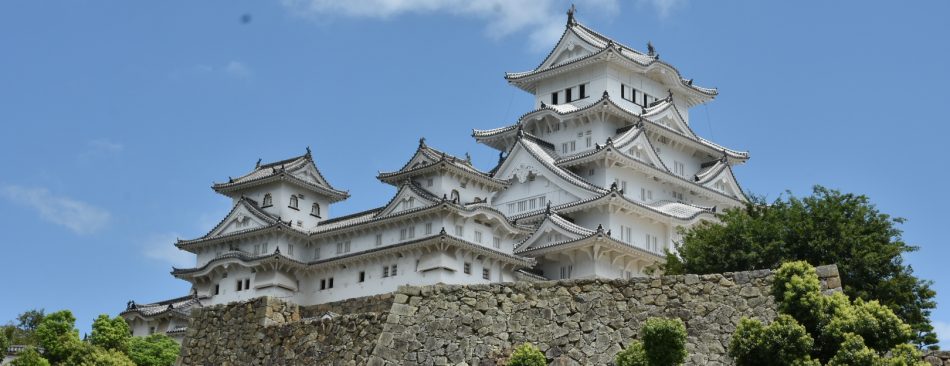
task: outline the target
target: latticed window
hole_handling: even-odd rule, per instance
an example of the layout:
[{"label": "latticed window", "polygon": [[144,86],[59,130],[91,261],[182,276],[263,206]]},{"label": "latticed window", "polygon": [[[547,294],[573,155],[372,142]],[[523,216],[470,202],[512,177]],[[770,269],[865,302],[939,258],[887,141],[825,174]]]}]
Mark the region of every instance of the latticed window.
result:
[{"label": "latticed window", "polygon": [[271,194],[268,193],[264,195],[262,206],[265,207],[273,206],[272,205],[272,198]]},{"label": "latticed window", "polygon": [[320,203],[313,203],[311,213],[311,215],[319,217],[321,216],[321,208],[319,204]]},{"label": "latticed window", "polygon": [[290,197],[289,206],[291,208],[297,209],[298,207],[298,199],[296,195],[293,195]]}]

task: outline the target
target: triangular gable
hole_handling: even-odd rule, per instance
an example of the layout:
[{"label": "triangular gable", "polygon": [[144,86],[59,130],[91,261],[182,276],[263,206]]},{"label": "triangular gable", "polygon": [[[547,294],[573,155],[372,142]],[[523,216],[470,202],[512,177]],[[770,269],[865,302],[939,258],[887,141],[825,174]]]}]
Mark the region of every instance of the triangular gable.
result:
[{"label": "triangular gable", "polygon": [[547,216],[530,236],[516,246],[515,252],[520,252],[561,242],[575,240],[589,236],[595,232],[595,231],[576,225],[566,220],[555,214]]},{"label": "triangular gable", "polygon": [[688,125],[673,103],[667,101],[660,105],[656,106],[652,110],[648,110],[643,116],[650,121],[668,128],[683,135],[698,139],[698,137],[692,129]]},{"label": "triangular gable", "polygon": [[215,237],[225,235],[234,232],[248,230],[268,226],[276,222],[275,220],[243,198],[234,207],[224,219],[203,238]]},{"label": "triangular gable", "polygon": [[571,28],[567,28],[559,41],[551,51],[546,59],[535,69],[544,69],[572,61],[584,57],[588,56],[599,51],[603,47],[596,47],[588,41],[578,36]]},{"label": "triangular gable", "polygon": [[707,182],[702,185],[713,190],[721,192],[728,196],[737,197],[737,199],[743,202],[747,202],[747,198],[740,187],[736,178],[733,173],[731,168],[727,165],[725,169],[723,169],[713,178],[708,180]]},{"label": "triangular gable", "polygon": [[404,183],[396,194],[384,208],[376,214],[376,217],[386,216],[395,213],[407,210],[431,205],[437,201],[432,195],[422,191],[422,188],[414,187],[412,183]]},{"label": "triangular gable", "polygon": [[291,175],[308,183],[332,189],[328,183],[317,170],[312,161],[308,161],[290,172]]},{"label": "triangular gable", "polygon": [[642,161],[645,163],[664,170],[669,171],[656,152],[655,148],[645,132],[642,128],[635,128],[627,132],[623,135],[619,136],[615,145],[622,153],[627,155],[632,158]]},{"label": "triangular gable", "polygon": [[522,139],[515,144],[502,164],[495,173],[495,178],[502,180],[514,180],[521,183],[525,183],[532,177],[543,177],[562,190],[580,198],[589,198],[606,191],[587,182],[570,172],[555,166],[554,158],[537,145]]}]

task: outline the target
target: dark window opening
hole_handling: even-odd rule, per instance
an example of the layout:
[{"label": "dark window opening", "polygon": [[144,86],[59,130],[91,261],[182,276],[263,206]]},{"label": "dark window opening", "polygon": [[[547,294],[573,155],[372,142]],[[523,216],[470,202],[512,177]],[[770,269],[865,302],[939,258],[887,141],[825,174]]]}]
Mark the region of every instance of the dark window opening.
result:
[{"label": "dark window opening", "polygon": [[567,88],[569,89],[565,89],[565,99],[566,103],[570,103],[572,100],[572,88]]},{"label": "dark window opening", "polygon": [[555,92],[551,94],[551,103],[556,105],[557,103],[558,105],[558,92]]},{"label": "dark window opening", "polygon": [[365,280],[365,271],[360,271],[359,274],[359,282],[364,282]]},{"label": "dark window opening", "polygon": [[236,291],[242,291],[243,280],[238,280],[236,284]]},{"label": "dark window opening", "polygon": [[333,288],[333,284],[334,280],[331,276],[331,278],[329,278],[328,283],[328,288]]},{"label": "dark window opening", "polygon": [[215,284],[214,291],[214,295],[218,295],[220,292],[220,286],[219,284]]},{"label": "dark window opening", "polygon": [[246,290],[250,288],[250,279],[245,279],[244,282],[244,289]]},{"label": "dark window opening", "polygon": [[320,284],[320,290],[325,290],[327,288],[326,285],[326,281],[325,279],[321,279]]},{"label": "dark window opening", "polygon": [[579,98],[582,99],[587,97],[586,92],[586,84],[580,84],[579,87]]}]

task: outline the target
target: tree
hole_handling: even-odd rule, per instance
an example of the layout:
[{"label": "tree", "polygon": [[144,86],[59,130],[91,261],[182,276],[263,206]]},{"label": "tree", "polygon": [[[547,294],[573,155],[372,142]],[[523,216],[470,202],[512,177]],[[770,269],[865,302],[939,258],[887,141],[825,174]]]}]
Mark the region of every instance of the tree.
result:
[{"label": "tree", "polygon": [[179,354],[179,350],[180,346],[171,338],[163,334],[156,334],[145,337],[132,337],[129,342],[129,348],[128,357],[139,366],[170,366],[174,364]]},{"label": "tree", "polygon": [[0,332],[0,358],[1,356],[6,354],[8,348],[10,347],[11,343],[10,339],[7,336],[5,332]]},{"label": "tree", "polygon": [[78,363],[69,363],[72,364],[77,364],[80,366],[136,366],[136,364],[120,351],[115,349],[106,349],[95,346],[91,346],[90,350],[84,355]]},{"label": "tree", "polygon": [[863,195],[849,194],[815,185],[811,196],[800,198],[790,194],[769,204],[757,197],[744,208],[726,210],[720,217],[721,223],[705,222],[683,232],[683,241],[675,246],[678,254],[668,253],[664,270],[669,274],[695,273],[701,274],[774,268],[788,261],[803,260],[813,265],[834,263],[838,265],[845,292],[849,297],[880,301],[913,329],[915,343],[922,347],[938,342],[929,318],[935,306],[935,293],[931,288],[931,282],[915,277],[911,266],[904,263],[902,255],[919,249],[904,242],[899,226],[905,220],[882,213]]},{"label": "tree", "polygon": [[784,366],[819,364],[810,357],[814,341],[805,328],[789,315],[782,314],[768,326],[764,326],[761,322],[745,318],[741,319],[731,340],[728,354],[735,360],[737,366],[771,365]]},{"label": "tree", "polygon": [[643,341],[643,346],[648,362],[650,366],[674,366],[682,364],[687,359],[686,342],[687,335],[684,323],[678,318],[673,319],[659,318],[648,318],[644,324],[641,330]]},{"label": "tree", "polygon": [[643,347],[643,343],[639,341],[633,341],[629,346],[617,354],[615,361],[616,366],[649,366],[646,353]]},{"label": "tree", "polygon": [[33,309],[24,312],[17,316],[18,328],[25,331],[31,332],[35,330],[43,320],[45,316],[45,309]]},{"label": "tree", "polygon": [[524,343],[513,351],[508,362],[508,366],[547,366],[547,361],[545,355],[535,346],[530,343]]},{"label": "tree", "polygon": [[124,353],[128,351],[129,341],[131,337],[131,331],[127,322],[122,318],[118,316],[111,318],[107,315],[103,314],[98,316],[92,325],[92,332],[89,339],[91,344],[109,350],[116,350]]},{"label": "tree", "polygon": [[76,319],[69,310],[63,310],[47,315],[36,328],[35,335],[39,344],[44,349],[44,356],[51,362],[56,363],[66,360],[82,346],[78,332],[74,327]]},{"label": "tree", "polygon": [[49,361],[44,358],[38,353],[34,347],[29,347],[17,354],[17,358],[13,360],[10,364],[12,366],[50,366]]}]

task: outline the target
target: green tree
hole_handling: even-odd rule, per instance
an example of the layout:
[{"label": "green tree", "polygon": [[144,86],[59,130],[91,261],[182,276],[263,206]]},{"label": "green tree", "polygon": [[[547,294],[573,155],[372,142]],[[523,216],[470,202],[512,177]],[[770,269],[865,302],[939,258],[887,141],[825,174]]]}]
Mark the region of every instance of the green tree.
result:
[{"label": "green tree", "polygon": [[642,342],[638,341],[633,341],[629,346],[616,355],[615,360],[616,366],[649,366],[645,350],[644,350]]},{"label": "green tree", "polygon": [[767,326],[756,320],[745,318],[741,319],[732,337],[728,353],[735,361],[737,366],[771,365],[778,366],[807,365],[819,364],[810,357],[815,342],[805,328],[789,315],[782,314]]},{"label": "green tree", "polygon": [[22,330],[31,332],[35,330],[43,320],[45,316],[45,309],[31,309],[17,316],[18,326]]},{"label": "green tree", "polygon": [[643,346],[648,362],[650,366],[673,366],[682,364],[687,359],[686,342],[687,335],[684,323],[678,318],[671,319],[663,318],[649,318],[645,322],[641,330],[643,342]]},{"label": "green tree", "polygon": [[11,366],[50,366],[49,361],[44,358],[38,353],[34,347],[28,347],[17,355],[17,358],[10,363]]},{"label": "green tree", "polygon": [[106,349],[99,347],[90,345],[89,350],[85,352],[78,363],[72,362],[69,363],[81,366],[137,366],[125,353],[115,349]]},{"label": "green tree", "polygon": [[507,364],[509,366],[547,366],[547,361],[545,355],[535,346],[530,343],[524,343],[516,348],[512,353]]},{"label": "green tree", "polygon": [[91,344],[109,350],[116,350],[124,353],[128,351],[129,341],[131,337],[131,331],[127,322],[122,318],[118,316],[111,318],[107,315],[103,314],[98,316],[92,325],[92,331],[89,340]]},{"label": "green tree", "polygon": [[10,340],[7,336],[5,332],[0,332],[0,357],[1,357],[6,354],[7,350],[11,344]]},{"label": "green tree", "polygon": [[905,220],[882,213],[863,195],[848,194],[816,185],[811,196],[800,198],[790,194],[767,205],[764,199],[756,198],[745,208],[726,210],[718,223],[705,222],[683,232],[683,241],[676,245],[676,254],[668,253],[665,271],[670,274],[693,273],[701,274],[773,268],[786,261],[803,260],[813,265],[837,263],[842,279],[845,293],[853,298],[878,300],[912,328],[915,343],[921,346],[934,345],[937,340],[929,319],[931,311],[935,308],[935,293],[931,288],[931,282],[916,278],[910,265],[904,264],[902,254],[918,250],[903,241],[900,225]]},{"label": "green tree", "polygon": [[75,318],[69,310],[63,310],[47,315],[36,328],[35,335],[39,344],[44,349],[44,356],[53,363],[57,363],[66,360],[82,346],[79,336],[78,330],[75,329]]},{"label": "green tree", "polygon": [[844,340],[835,356],[826,364],[829,366],[880,366],[882,362],[878,354],[873,350],[866,346],[863,338],[859,335],[848,333],[844,335]]},{"label": "green tree", "polygon": [[130,339],[128,357],[139,366],[168,366],[173,365],[179,355],[180,347],[173,339],[163,334],[156,334],[145,337],[133,337]]}]

